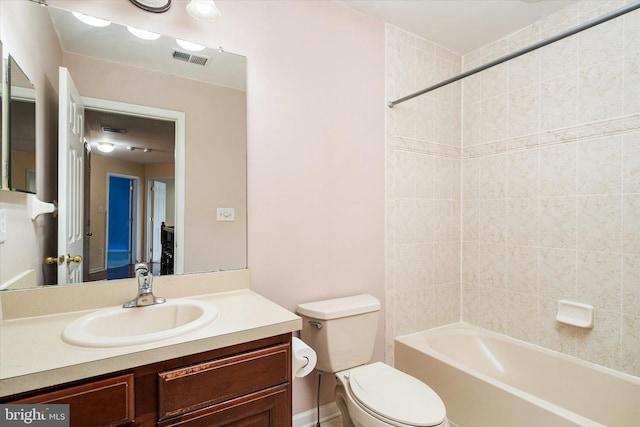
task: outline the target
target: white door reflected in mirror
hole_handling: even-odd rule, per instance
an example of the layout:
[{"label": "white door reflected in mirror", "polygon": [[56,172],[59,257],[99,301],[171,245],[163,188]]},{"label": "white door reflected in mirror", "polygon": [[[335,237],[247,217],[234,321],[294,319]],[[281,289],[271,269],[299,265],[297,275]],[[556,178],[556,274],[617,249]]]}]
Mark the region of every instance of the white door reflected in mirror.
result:
[{"label": "white door reflected in mirror", "polygon": [[[58,155],[59,163],[58,174],[59,196],[58,215],[58,257],[68,254],[68,258],[75,259],[83,254],[83,234],[84,216],[83,207],[84,185],[84,106],[81,97],[65,67],[60,67],[59,96],[59,134]],[[83,282],[83,262],[68,262],[58,263],[58,284],[79,283]]]}]

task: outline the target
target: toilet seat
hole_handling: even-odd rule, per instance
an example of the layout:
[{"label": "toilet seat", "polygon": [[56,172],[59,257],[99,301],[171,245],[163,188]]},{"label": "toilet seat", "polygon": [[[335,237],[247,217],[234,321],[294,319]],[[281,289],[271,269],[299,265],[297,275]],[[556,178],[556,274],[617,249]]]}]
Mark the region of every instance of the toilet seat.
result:
[{"label": "toilet seat", "polygon": [[349,388],[354,398],[364,409],[380,418],[389,420],[392,424],[422,427],[440,426],[446,418],[446,409],[440,397],[426,384],[411,376],[380,362],[349,369],[348,382]]}]

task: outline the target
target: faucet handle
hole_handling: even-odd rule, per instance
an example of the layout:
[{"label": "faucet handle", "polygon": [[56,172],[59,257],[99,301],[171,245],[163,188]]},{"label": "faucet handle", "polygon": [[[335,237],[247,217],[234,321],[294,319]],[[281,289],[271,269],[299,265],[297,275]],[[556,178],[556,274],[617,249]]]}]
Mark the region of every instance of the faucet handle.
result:
[{"label": "faucet handle", "polygon": [[134,271],[136,275],[140,274],[144,274],[145,275],[149,273],[149,268],[146,263],[137,263],[134,268]]}]

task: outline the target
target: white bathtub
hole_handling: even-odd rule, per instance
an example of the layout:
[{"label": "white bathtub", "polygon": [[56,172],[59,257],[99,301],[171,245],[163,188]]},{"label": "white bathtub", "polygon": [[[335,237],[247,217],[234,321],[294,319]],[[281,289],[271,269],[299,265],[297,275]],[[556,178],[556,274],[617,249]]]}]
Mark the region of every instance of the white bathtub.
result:
[{"label": "white bathtub", "polygon": [[548,427],[579,426],[640,427],[640,378],[628,375],[495,333],[460,323],[395,338],[395,366],[425,382],[438,393],[445,403],[448,418],[460,427]]}]

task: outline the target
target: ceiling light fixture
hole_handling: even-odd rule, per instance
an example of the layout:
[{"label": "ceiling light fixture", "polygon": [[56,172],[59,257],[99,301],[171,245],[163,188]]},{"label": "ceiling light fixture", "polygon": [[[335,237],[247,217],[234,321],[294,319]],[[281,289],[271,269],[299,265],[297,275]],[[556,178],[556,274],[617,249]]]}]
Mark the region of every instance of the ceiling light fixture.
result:
[{"label": "ceiling light fixture", "polygon": [[219,10],[216,6],[213,0],[191,0],[186,7],[187,12],[194,18],[201,20],[208,21],[213,21],[218,19],[221,15]]},{"label": "ceiling light fixture", "polygon": [[160,34],[144,30],[129,26],[127,26],[128,31],[135,36],[141,39],[146,40],[152,41],[153,40],[157,40],[161,36]]},{"label": "ceiling light fixture", "polygon": [[111,21],[106,20],[97,18],[87,15],[76,12],[73,12],[73,15],[79,20],[88,25],[96,27],[105,27],[111,24]]},{"label": "ceiling light fixture", "polygon": [[102,151],[100,152],[108,153],[114,151],[114,144],[107,142],[99,142],[97,145],[98,150]]},{"label": "ceiling light fixture", "polygon": [[171,0],[130,0],[132,4],[146,11],[150,12],[159,13],[166,12],[170,8],[171,4]]},{"label": "ceiling light fixture", "polygon": [[194,52],[197,52],[202,50],[205,49],[205,46],[198,44],[178,39],[176,39],[177,44],[184,49]]}]

